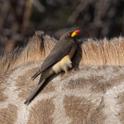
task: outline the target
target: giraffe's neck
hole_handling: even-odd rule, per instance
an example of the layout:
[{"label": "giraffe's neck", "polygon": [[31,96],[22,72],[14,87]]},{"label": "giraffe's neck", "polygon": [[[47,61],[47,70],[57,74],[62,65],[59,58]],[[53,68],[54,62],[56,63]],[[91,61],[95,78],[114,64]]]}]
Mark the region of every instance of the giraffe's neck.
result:
[{"label": "giraffe's neck", "polygon": [[30,77],[33,75],[34,70],[37,70],[40,64],[35,64],[31,64],[22,66],[12,72],[5,75],[7,78],[1,79],[0,88],[2,89],[0,92],[0,96],[5,96],[1,99],[0,106],[0,121],[4,123],[21,124],[19,123],[28,124],[56,124],[67,123],[65,124],[74,123],[80,123],[89,124],[93,122],[98,123],[114,124],[115,123],[119,124],[123,124],[123,111],[124,103],[123,105],[124,81],[124,67],[112,66],[80,66],[80,70],[71,72],[63,79],[59,76],[52,80],[47,85],[43,90],[32,102],[29,106],[25,106],[24,102],[26,98],[33,88],[37,83],[38,79],[32,81]]},{"label": "giraffe's neck", "polygon": [[[27,97],[37,83],[39,78],[33,81],[31,77],[37,70],[40,66],[41,62],[36,63],[32,62],[28,63],[22,63],[21,65],[14,69],[5,73],[0,73],[0,123],[7,124],[63,124],[61,123],[68,124],[114,124],[123,124],[124,122],[123,116],[124,100],[124,75],[123,56],[123,41],[121,38],[119,45],[113,46],[113,44],[110,45],[108,42],[106,42],[99,46],[98,43],[94,43],[88,42],[82,45],[82,58],[80,64],[80,69],[77,71],[71,71],[66,77],[62,79],[60,75],[55,78],[49,82],[39,95],[35,98],[29,106],[25,106],[24,102]],[[106,64],[112,62],[113,64]],[[44,47],[48,48],[49,45]],[[101,62],[103,64],[97,64]],[[88,64],[92,62],[92,65]],[[110,54],[109,50],[112,52]],[[122,63],[120,64],[116,64],[117,63]]]}]

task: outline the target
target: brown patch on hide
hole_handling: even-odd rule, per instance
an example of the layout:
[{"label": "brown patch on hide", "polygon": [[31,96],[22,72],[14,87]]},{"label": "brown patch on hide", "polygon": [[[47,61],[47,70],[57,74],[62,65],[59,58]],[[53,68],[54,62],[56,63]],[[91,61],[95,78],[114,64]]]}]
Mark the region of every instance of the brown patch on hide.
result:
[{"label": "brown patch on hide", "polygon": [[[18,77],[17,82],[16,80],[16,85],[18,90],[20,93],[19,92],[19,97],[23,98],[24,99],[29,95],[37,84],[39,79],[39,76],[37,79],[33,80],[31,78],[33,75],[35,71],[36,73],[37,69],[38,68],[33,69],[35,68],[31,69],[25,72],[24,75]],[[42,93],[45,93],[54,91],[55,89],[51,83],[49,83],[42,91]]]},{"label": "brown patch on hide", "polygon": [[[99,80],[95,82],[95,81],[90,82],[93,84],[92,91],[99,92],[107,92],[105,91],[111,88],[120,84],[124,79],[124,74],[121,70],[123,69],[124,71],[124,67],[122,66],[104,66],[100,71],[98,68],[97,72],[99,76],[99,72],[102,71],[102,74],[100,76],[103,78],[99,79],[97,75],[97,73],[94,77]],[[109,76],[109,79],[107,79],[108,77],[106,76]]]},{"label": "brown patch on hide", "polygon": [[117,116],[118,116],[122,124],[124,123],[124,92],[122,92],[119,94],[118,95],[117,99],[118,97],[118,103],[120,110],[120,111]]},{"label": "brown patch on hide", "polygon": [[13,105],[9,104],[7,108],[4,108],[0,110],[0,124],[14,124],[17,118],[17,107]]},{"label": "brown patch on hide", "polygon": [[[88,67],[87,66],[82,68],[81,67],[82,74],[82,78],[81,76],[75,79],[74,78],[69,81],[65,84],[65,88],[70,89],[84,89],[88,88],[92,91],[97,93],[98,92],[107,92],[105,91],[113,87],[119,85],[123,80],[124,82],[124,75],[123,71],[119,71],[123,69],[124,69],[124,67],[116,66],[98,66],[97,68],[97,66],[93,68],[92,66]],[[78,73],[79,73],[79,75],[81,74],[80,70],[76,72],[74,72],[76,73],[70,76],[73,76]],[[83,76],[83,73],[88,74],[87,76]]]},{"label": "brown patch on hide", "polygon": [[87,124],[105,124],[106,114],[105,116],[103,111],[105,110],[103,110],[105,106],[104,107],[103,99],[100,104],[98,104],[100,105],[90,111],[88,114],[87,120]]},{"label": "brown patch on hide", "polygon": [[78,89],[76,88],[80,89],[81,87],[81,89],[84,88],[85,88],[92,85],[93,83],[94,85],[94,81],[96,83],[97,82],[101,79],[103,79],[103,77],[101,76],[98,76],[94,77],[89,77],[89,79],[82,78],[74,79],[76,80],[73,79],[69,81],[67,87],[65,88],[72,89]]},{"label": "brown patch on hide", "polygon": [[33,70],[34,70],[36,69],[31,69],[27,71],[22,75],[17,78],[16,83],[17,90],[19,91],[19,97],[24,98],[25,98],[25,97],[29,92],[31,89],[32,88],[33,88],[35,82],[31,80],[31,76],[33,75]]},{"label": "brown patch on hide", "polygon": [[[4,95],[4,94],[0,92],[0,102],[1,102],[5,101],[8,97]],[[1,91],[1,87],[0,89]]]},{"label": "brown patch on hide", "polygon": [[120,75],[113,77],[115,76],[111,77],[113,78],[107,81],[106,82],[104,78],[104,81],[100,81],[97,83],[96,81],[92,88],[92,91],[99,92],[101,91],[106,92],[106,90],[110,89],[115,86],[118,86],[123,80],[124,82],[124,74],[120,74]]},{"label": "brown patch on hide", "polygon": [[96,106],[91,102],[84,98],[82,98],[71,96],[70,97],[66,96],[64,100],[64,105],[67,117],[68,115],[72,121],[70,124],[98,124],[96,123],[101,124],[103,124],[104,120],[104,116],[101,109],[97,109],[100,108]]},{"label": "brown patch on hide", "polygon": [[119,101],[119,104],[124,104],[124,92],[120,92],[122,93],[118,94],[118,97],[117,97]]},{"label": "brown patch on hide", "polygon": [[6,79],[8,78],[9,74],[3,73],[4,74],[0,74],[0,101],[2,101],[2,102],[6,100],[8,97],[3,93],[6,87]]},{"label": "brown patch on hide", "polygon": [[48,99],[50,100],[46,99],[48,100],[43,100],[38,102],[35,106],[31,108],[29,116],[28,124],[52,124],[53,122],[52,113],[53,115],[54,109],[55,108],[53,103],[52,100]]}]

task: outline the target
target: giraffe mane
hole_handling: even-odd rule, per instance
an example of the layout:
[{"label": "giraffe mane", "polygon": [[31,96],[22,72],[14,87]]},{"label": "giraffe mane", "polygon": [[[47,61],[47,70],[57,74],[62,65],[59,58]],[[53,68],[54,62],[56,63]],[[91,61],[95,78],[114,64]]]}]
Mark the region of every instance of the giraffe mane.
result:
[{"label": "giraffe mane", "polygon": [[[120,38],[114,38],[110,40],[106,39],[106,38],[102,40],[98,41],[91,39],[89,39],[81,45],[82,53],[82,58],[80,62],[80,65],[124,65],[124,38],[122,37],[118,37]],[[3,72],[14,69],[15,68],[24,64],[26,64],[32,62],[38,62],[42,60],[48,55],[55,44],[56,40],[53,38],[47,35],[44,36],[42,40],[36,33],[31,39],[30,37],[28,44],[23,48],[19,48],[8,54],[1,57],[0,62],[0,67],[2,72]]]},{"label": "giraffe mane", "polygon": [[88,39],[88,41],[84,43],[83,42],[82,49],[82,55],[81,64],[86,65],[84,64],[89,65],[124,65],[124,38],[122,37],[118,37],[120,38],[114,38],[110,40],[106,39],[106,38],[102,40],[98,41],[92,40],[93,39]]},{"label": "giraffe mane", "polygon": [[44,59],[44,58],[50,50],[54,45],[56,43],[52,42],[56,40],[47,35],[44,36],[43,39],[39,36],[36,33],[34,36],[30,38],[28,44],[22,48],[18,48],[13,51],[12,52],[8,54],[3,54],[5,55],[1,56],[0,60],[0,64],[1,72],[5,72],[9,70],[11,70],[17,68],[17,67],[22,65],[25,64],[32,62],[34,62],[34,63],[39,61],[43,59]]}]

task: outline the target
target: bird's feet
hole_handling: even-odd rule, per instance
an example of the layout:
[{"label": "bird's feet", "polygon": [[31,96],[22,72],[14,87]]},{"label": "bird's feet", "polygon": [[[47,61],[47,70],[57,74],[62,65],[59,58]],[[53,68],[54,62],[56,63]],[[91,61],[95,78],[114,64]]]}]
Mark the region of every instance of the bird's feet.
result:
[{"label": "bird's feet", "polygon": [[62,73],[61,76],[61,80],[63,80],[68,77],[70,72],[68,71],[69,72]]},{"label": "bird's feet", "polygon": [[75,67],[77,68],[73,68],[71,72],[74,73],[80,70],[78,69],[80,68]]}]

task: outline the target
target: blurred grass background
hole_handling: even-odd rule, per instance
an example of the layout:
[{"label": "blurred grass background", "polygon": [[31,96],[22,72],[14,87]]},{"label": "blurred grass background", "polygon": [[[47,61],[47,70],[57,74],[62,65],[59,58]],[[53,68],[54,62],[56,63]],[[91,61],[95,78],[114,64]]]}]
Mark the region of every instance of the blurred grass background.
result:
[{"label": "blurred grass background", "polygon": [[5,44],[7,47],[9,43],[16,45],[14,47],[18,45],[23,45],[26,41],[26,37],[30,36],[37,30],[43,30],[51,34],[53,34],[58,30],[67,27],[75,26],[80,26],[82,30],[82,36],[84,37],[95,38],[103,38],[105,37],[110,38],[124,35],[124,0],[0,0],[0,49],[5,48]]}]

